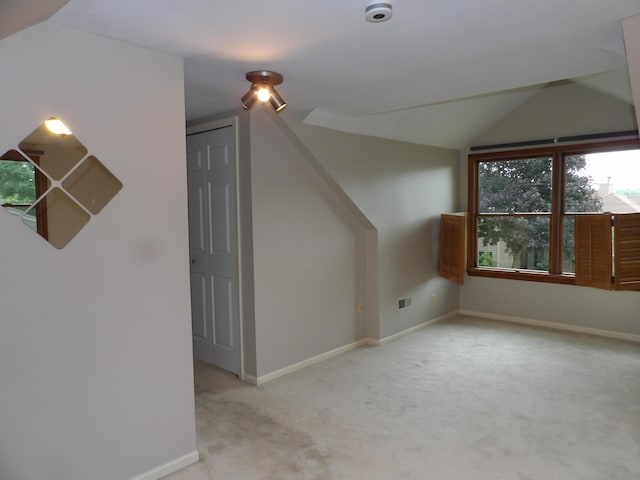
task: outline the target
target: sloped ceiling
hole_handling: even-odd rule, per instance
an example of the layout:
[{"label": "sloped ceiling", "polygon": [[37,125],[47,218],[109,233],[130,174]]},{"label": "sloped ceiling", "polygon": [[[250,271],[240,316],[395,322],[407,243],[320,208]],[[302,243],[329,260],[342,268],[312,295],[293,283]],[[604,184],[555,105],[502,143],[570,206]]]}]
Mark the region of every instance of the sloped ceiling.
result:
[{"label": "sloped ceiling", "polygon": [[47,19],[70,0],[3,0],[0,3],[0,39],[7,37],[21,30]]},{"label": "sloped ceiling", "polygon": [[624,52],[621,18],[640,13],[639,0],[544,0],[512,2],[501,0],[392,0],[395,14],[389,22],[374,24],[364,21],[365,0],[326,0],[313,2],[290,0],[216,2],[200,0],[71,0],[50,21],[185,57],[186,117],[191,120],[238,108],[240,98],[249,86],[243,77],[248,70],[267,69],[281,72],[286,79],[279,89],[291,109],[311,112],[305,122],[335,129],[457,149],[465,147],[477,135],[549,82],[568,79],[626,102],[631,102]]}]

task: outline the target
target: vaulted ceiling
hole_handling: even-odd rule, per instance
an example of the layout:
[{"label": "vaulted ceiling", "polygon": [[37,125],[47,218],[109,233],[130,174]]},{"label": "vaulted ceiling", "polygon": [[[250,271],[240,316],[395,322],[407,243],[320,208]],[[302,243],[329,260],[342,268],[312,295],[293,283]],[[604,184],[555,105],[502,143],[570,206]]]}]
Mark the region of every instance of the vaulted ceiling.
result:
[{"label": "vaulted ceiling", "polygon": [[[69,0],[49,21],[185,57],[186,118],[195,119],[239,108],[239,99],[249,86],[243,76],[248,70],[267,69],[281,72],[285,78],[279,90],[291,109],[309,112],[306,123],[352,132],[451,148],[461,148],[548,83],[560,80],[570,80],[631,104],[621,22],[622,18],[640,13],[640,0],[547,0],[525,1],[489,0],[393,0],[393,19],[377,24],[364,21],[365,0],[324,0],[312,2],[296,0],[272,0],[265,2],[242,0],[223,2],[208,0]],[[19,0],[35,12],[37,3],[47,14],[55,2],[48,0]]]}]

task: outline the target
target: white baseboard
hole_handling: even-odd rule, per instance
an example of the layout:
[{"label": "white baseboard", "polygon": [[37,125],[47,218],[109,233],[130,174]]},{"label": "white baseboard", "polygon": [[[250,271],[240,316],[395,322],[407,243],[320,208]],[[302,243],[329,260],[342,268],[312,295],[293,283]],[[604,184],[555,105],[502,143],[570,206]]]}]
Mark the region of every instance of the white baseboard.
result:
[{"label": "white baseboard", "polygon": [[393,341],[416,332],[436,323],[449,319],[458,315],[458,311],[457,310],[441,316],[422,323],[418,325],[381,339],[377,339],[369,338],[366,339],[367,344],[373,346],[379,346]]},{"label": "white baseboard", "polygon": [[367,339],[363,339],[343,346],[288,366],[262,376],[255,377],[245,374],[245,381],[246,381],[255,385],[261,385],[265,383],[307,367],[344,353],[362,346],[368,344]]},{"label": "white baseboard", "polygon": [[[244,375],[244,381],[254,385],[260,385],[301,369],[315,364],[365,345],[380,346],[416,332],[436,323],[462,315],[546,328],[600,336],[636,342],[640,343],[640,335],[626,333],[565,324],[531,319],[461,309],[454,311],[381,339],[366,338],[335,349],[261,376]],[[132,480],[147,480],[155,477],[138,477]]]},{"label": "white baseboard", "polygon": [[250,384],[254,385],[258,385],[258,378],[252,375],[246,374],[246,372],[243,376],[242,380]]},{"label": "white baseboard", "polygon": [[272,372],[258,377],[246,374],[244,376],[244,380],[249,383],[255,385],[261,385],[265,383],[336,356],[366,345],[379,346],[423,329],[429,326],[457,315],[459,311],[454,311],[392,335],[381,339],[366,338],[343,346]]},{"label": "white baseboard", "polygon": [[630,341],[636,342],[640,342],[640,335],[626,333],[580,326],[524,318],[512,316],[502,315],[466,310],[459,310],[459,314],[469,316],[507,322],[539,327],[593,335]]},{"label": "white baseboard", "polygon": [[131,479],[132,480],[157,480],[199,461],[199,452],[196,450],[188,454],[166,463]]}]

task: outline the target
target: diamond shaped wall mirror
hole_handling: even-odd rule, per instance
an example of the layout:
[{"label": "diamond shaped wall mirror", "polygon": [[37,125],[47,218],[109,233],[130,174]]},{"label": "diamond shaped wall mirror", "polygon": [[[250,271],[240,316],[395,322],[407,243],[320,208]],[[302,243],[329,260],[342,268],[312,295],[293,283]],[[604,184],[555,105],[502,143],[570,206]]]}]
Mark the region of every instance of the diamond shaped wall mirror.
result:
[{"label": "diamond shaped wall mirror", "polygon": [[21,218],[23,223],[55,247],[61,249],[96,215],[106,206],[122,187],[122,183],[93,155],[87,156],[88,150],[61,121],[57,126],[50,126],[51,118],[44,122],[20,142],[17,149],[10,149],[0,157],[0,202],[7,212]]}]

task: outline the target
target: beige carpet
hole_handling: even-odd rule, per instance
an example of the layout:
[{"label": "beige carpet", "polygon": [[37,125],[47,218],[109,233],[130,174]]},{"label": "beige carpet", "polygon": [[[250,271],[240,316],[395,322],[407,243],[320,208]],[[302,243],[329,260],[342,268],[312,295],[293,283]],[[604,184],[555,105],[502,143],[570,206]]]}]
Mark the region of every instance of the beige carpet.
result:
[{"label": "beige carpet", "polygon": [[477,319],[462,318],[437,325],[381,347],[362,348],[259,387],[247,386],[224,373],[200,364],[196,368],[197,431],[202,461],[166,478],[173,480],[233,479],[244,480],[316,479],[321,480],[636,480],[640,479],[640,345],[577,334],[557,332]]}]

